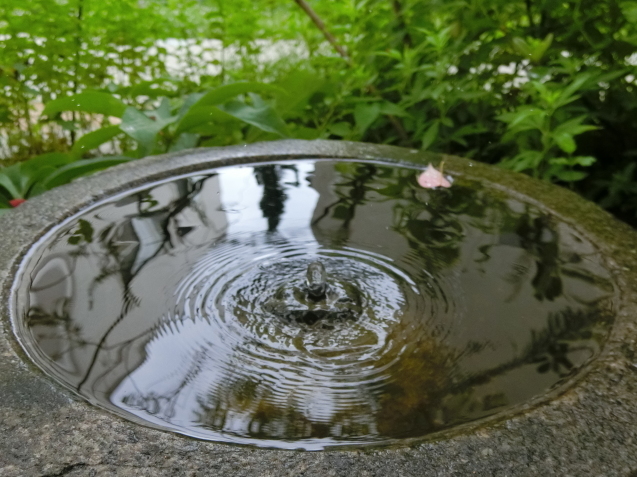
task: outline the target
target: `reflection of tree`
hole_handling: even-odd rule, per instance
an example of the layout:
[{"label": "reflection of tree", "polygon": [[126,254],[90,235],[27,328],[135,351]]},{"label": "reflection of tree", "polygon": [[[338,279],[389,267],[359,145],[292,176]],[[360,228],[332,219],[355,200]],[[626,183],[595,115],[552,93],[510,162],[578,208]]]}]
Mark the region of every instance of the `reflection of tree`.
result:
[{"label": "reflection of tree", "polygon": [[[205,179],[183,179],[176,182],[179,193],[176,198],[164,207],[158,207],[150,199],[150,207],[144,207],[149,201],[149,193],[142,193],[137,201],[139,216],[149,218],[159,226],[161,240],[155,247],[155,251],[138,264],[137,257],[141,249],[139,245],[125,251],[118,245],[130,230],[133,217],[108,227],[100,235],[100,242],[104,251],[102,259],[101,273],[97,276],[94,283],[97,284],[106,277],[112,275],[119,275],[123,289],[123,301],[120,313],[98,342],[84,377],[77,385],[78,392],[89,378],[94,367],[107,340],[111,333],[129,313],[132,307],[137,307],[140,303],[139,299],[132,293],[131,284],[135,277],[160,254],[169,252],[175,245],[175,240],[181,240],[188,232],[181,231],[178,222],[179,214],[193,203],[193,199],[199,194]],[[117,344],[122,348],[139,339],[139,335]],[[177,238],[172,232],[176,232]]]},{"label": "reflection of tree", "polygon": [[[532,332],[530,342],[519,355],[502,365],[473,374],[464,374],[458,366],[460,359],[479,353],[485,347],[478,343],[470,343],[461,351],[455,350],[432,336],[424,336],[410,346],[410,350],[392,370],[391,379],[381,390],[361,390],[367,395],[368,403],[355,402],[349,407],[344,403],[339,403],[338,410],[327,420],[312,421],[295,406],[299,403],[281,401],[271,383],[257,379],[228,377],[221,386],[211,390],[206,399],[200,398],[197,422],[205,428],[233,433],[233,427],[226,427],[230,416],[244,413],[252,418],[243,437],[260,438],[300,439],[331,437],[372,437],[377,435],[397,438],[416,437],[465,421],[470,413],[489,414],[510,404],[506,393],[488,394],[480,398],[474,397],[474,390],[519,367],[538,363],[537,373],[553,371],[561,378],[568,377],[576,368],[569,357],[571,353],[585,353],[589,359],[597,352],[598,346],[595,329],[601,330],[610,318],[596,310],[586,312],[568,309],[548,317],[546,328]],[[382,357],[375,365],[380,369],[385,368],[396,356],[389,354]],[[399,339],[406,331],[401,323],[387,340]]]},{"label": "reflection of tree", "polygon": [[560,254],[558,242],[559,238],[557,233],[552,226],[550,217],[544,216],[533,218],[528,214],[524,214],[519,218],[515,231],[518,241],[517,245],[526,251],[536,259],[536,273],[531,282],[535,291],[535,297],[540,300],[544,299],[553,300],[562,294],[563,287],[560,275]]},{"label": "reflection of tree", "polygon": [[316,226],[331,213],[331,217],[342,222],[340,229],[333,237],[334,243],[344,243],[348,240],[350,233],[350,226],[356,214],[356,210],[358,206],[366,203],[366,195],[373,190],[369,183],[376,176],[377,170],[376,166],[369,164],[343,163],[338,165],[344,173],[343,176],[344,179],[334,186],[334,192],[338,198],[336,201],[326,206],[320,216],[313,220],[312,225]]},{"label": "reflection of tree", "polygon": [[146,393],[142,392],[125,396],[121,401],[126,405],[146,412],[152,415],[158,415],[169,421],[175,414],[175,409],[179,396],[196,378],[205,362],[206,350],[199,350],[193,354],[192,361],[187,371],[176,387],[165,394],[160,395],[153,392]]},{"label": "reflection of tree", "polygon": [[[418,260],[423,272],[433,273],[452,266],[460,256],[468,225],[495,237],[495,241],[478,249],[482,257],[475,262],[489,261],[493,247],[505,245],[523,249],[518,262],[507,275],[517,292],[531,270],[536,269],[531,284],[538,300],[553,300],[563,294],[562,274],[607,289],[607,283],[585,270],[572,268],[583,259],[579,254],[565,254],[560,248],[560,238],[555,219],[525,204],[522,211],[513,211],[505,200],[495,200],[488,195],[493,192],[479,187],[465,187],[456,185],[451,189],[428,191],[419,187],[415,181],[416,171],[410,169],[377,167],[368,164],[342,163],[336,166],[342,177],[332,187],[337,200],[326,206],[312,224],[316,228],[327,217],[340,223],[340,230],[349,230],[357,207],[367,204],[394,201],[393,216],[393,230],[404,237],[413,251],[410,257]],[[328,230],[332,236],[340,236],[338,230]],[[344,241],[350,236],[347,232],[343,237]]]},{"label": "reflection of tree", "polygon": [[264,165],[253,168],[258,183],[263,186],[263,197],[259,204],[264,217],[268,219],[268,231],[273,233],[277,228],[284,210],[284,204],[287,197],[280,183],[281,177],[280,170],[281,166],[275,165]]},{"label": "reflection of tree", "polygon": [[[139,306],[140,302],[132,291],[131,284],[144,268],[162,254],[169,253],[190,231],[180,225],[180,214],[188,207],[193,207],[197,214],[205,220],[202,212],[197,209],[193,200],[200,192],[205,179],[200,178],[195,180],[183,179],[174,183],[177,190],[176,197],[167,204],[161,205],[152,196],[151,192],[140,192],[134,200],[137,205],[137,214],[127,216],[117,223],[111,223],[96,233],[92,224],[84,219],[79,219],[77,225],[68,235],[67,244],[73,248],[68,255],[73,262],[70,268],[75,270],[75,260],[90,255],[98,262],[99,271],[91,280],[89,287],[89,300],[93,296],[95,289],[108,278],[117,277],[122,287],[121,308],[116,317],[99,338],[95,341],[82,337],[81,326],[68,316],[68,302],[64,313],[54,312],[45,313],[36,307],[29,310],[27,322],[30,327],[39,326],[52,327],[59,331],[59,325],[63,324],[65,331],[63,337],[57,338],[70,344],[61,353],[71,353],[80,347],[90,346],[94,349],[88,363],[82,366],[84,373],[77,385],[78,392],[90,377],[103,351],[107,351],[122,355],[128,346],[145,336],[153,333],[152,329],[126,340],[117,343],[117,351],[106,344],[110,335],[121,323],[133,308]],[[156,226],[158,240],[150,252],[143,248],[143,238],[138,236],[132,221],[141,219],[150,221]]]},{"label": "reflection of tree", "polygon": [[[453,375],[452,370],[458,358],[457,352],[431,337],[422,339],[414,348],[414,352],[401,359],[399,368],[394,370],[390,384],[384,387],[382,391],[362,388],[359,392],[365,396],[365,401],[340,402],[332,415],[324,419],[312,419],[300,410],[303,393],[309,389],[304,387],[286,401],[277,396],[276,384],[254,378],[228,376],[219,386],[208,394],[206,399],[199,399],[198,424],[206,428],[219,429],[232,433],[237,431],[230,427],[224,428],[230,416],[249,415],[251,420],[241,431],[246,432],[245,436],[256,438],[302,439],[340,436],[358,437],[378,435],[399,436],[420,435],[424,432],[433,430],[439,425],[435,420],[441,397],[445,395]],[[378,369],[387,368],[396,355],[384,355],[375,365]],[[395,338],[405,333],[407,324],[394,329]],[[357,370],[354,362],[351,369]],[[347,373],[342,377],[347,380]]]},{"label": "reflection of tree", "polygon": [[553,313],[548,316],[546,327],[537,331],[532,330],[529,342],[523,350],[514,358],[494,368],[470,376],[454,385],[454,393],[465,391],[477,385],[484,384],[499,376],[525,365],[538,363],[537,372],[542,374],[552,370],[561,378],[567,377],[577,369],[568,356],[573,353],[583,353],[587,356],[586,361],[596,354],[609,326],[612,322],[612,317],[609,312],[599,308],[595,308],[588,310],[576,310],[567,308],[561,312]]}]

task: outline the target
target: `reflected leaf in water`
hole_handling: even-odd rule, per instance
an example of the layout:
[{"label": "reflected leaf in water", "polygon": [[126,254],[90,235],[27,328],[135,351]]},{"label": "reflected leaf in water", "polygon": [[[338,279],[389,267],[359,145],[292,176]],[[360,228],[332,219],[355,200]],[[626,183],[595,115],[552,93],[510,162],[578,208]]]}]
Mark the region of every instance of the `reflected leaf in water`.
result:
[{"label": "reflected leaf in water", "polygon": [[90,244],[93,240],[93,235],[94,231],[92,225],[88,221],[80,219],[78,222],[78,226],[74,233],[68,239],[68,243],[71,245],[76,245],[83,241]]}]

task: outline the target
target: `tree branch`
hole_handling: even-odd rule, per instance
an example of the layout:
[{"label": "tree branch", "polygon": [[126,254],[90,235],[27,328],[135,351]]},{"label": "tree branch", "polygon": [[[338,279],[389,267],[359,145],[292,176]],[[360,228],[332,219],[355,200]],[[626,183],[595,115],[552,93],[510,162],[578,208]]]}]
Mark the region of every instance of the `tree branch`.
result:
[{"label": "tree branch", "polygon": [[[347,63],[351,67],[353,63],[345,48],[340,45],[335,38],[327,29],[325,24],[308,3],[304,0],[294,0],[304,11],[323,34],[327,40]],[[387,115],[388,118],[403,143],[405,144],[409,143],[409,137],[401,123],[394,115]],[[369,91],[378,96],[382,97],[378,89],[373,85],[369,85]]]},{"label": "tree branch", "polygon": [[345,61],[351,65],[351,59],[345,49],[338,43],[336,39],[327,29],[324,23],[308,3],[304,0],[294,0],[306,13],[328,41]]},{"label": "tree branch", "polygon": [[392,7],[397,20],[399,29],[403,31],[403,42],[405,46],[412,47],[412,42],[411,36],[407,29],[407,25],[403,13],[403,7],[399,0],[392,0]]}]

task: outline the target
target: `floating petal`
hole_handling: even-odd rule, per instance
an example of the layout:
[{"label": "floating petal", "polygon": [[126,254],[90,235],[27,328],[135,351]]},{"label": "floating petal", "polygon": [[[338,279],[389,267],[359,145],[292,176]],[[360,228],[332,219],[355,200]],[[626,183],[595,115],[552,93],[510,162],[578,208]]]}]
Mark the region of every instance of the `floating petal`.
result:
[{"label": "floating petal", "polygon": [[434,166],[428,165],[424,172],[421,173],[418,177],[418,183],[421,187],[430,189],[440,187],[448,188],[451,187],[451,183],[443,176],[441,172],[437,170]]}]

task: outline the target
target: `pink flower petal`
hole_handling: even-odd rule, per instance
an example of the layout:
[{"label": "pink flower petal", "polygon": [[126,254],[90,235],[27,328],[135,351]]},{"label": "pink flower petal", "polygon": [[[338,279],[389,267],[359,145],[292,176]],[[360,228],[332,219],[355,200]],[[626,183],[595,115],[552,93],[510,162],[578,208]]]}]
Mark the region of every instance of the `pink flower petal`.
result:
[{"label": "pink flower petal", "polygon": [[419,175],[417,180],[419,185],[424,188],[432,189],[433,188],[442,187],[447,188],[451,187],[451,183],[436,169],[432,165],[428,165],[424,172]]}]

